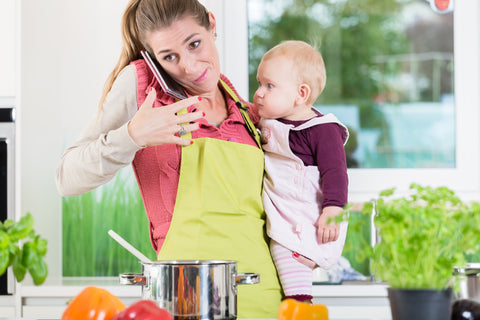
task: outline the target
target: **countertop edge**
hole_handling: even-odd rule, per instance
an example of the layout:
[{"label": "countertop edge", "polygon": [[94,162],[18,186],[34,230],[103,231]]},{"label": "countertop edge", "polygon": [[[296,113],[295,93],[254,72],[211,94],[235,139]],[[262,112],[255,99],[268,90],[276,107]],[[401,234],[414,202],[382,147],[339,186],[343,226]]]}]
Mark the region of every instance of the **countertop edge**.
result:
[{"label": "countertop edge", "polygon": [[[120,297],[136,297],[141,296],[141,286],[121,285],[118,278],[113,277],[70,278],[66,277],[64,278],[50,279],[42,285],[36,287],[30,280],[18,285],[16,289],[21,290],[22,297],[57,297],[74,296],[87,286],[92,285],[104,288],[113,294]],[[387,297],[387,289],[388,285],[383,283],[369,283],[356,282],[331,285],[326,284],[318,285],[313,285],[313,297],[327,297],[331,298],[338,297]]]}]

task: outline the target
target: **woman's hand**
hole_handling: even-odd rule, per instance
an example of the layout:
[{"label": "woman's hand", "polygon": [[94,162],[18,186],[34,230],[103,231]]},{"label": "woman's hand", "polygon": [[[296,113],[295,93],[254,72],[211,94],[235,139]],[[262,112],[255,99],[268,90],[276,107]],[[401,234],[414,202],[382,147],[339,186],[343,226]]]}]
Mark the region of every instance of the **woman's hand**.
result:
[{"label": "woman's hand", "polygon": [[183,134],[199,129],[199,123],[189,123],[203,117],[204,113],[200,111],[181,115],[176,115],[177,112],[201,100],[198,96],[191,97],[172,104],[158,108],[153,108],[153,104],[156,96],[156,90],[152,88],[144,102],[135,115],[130,121],[128,125],[128,130],[129,134],[135,143],[140,146],[152,146],[172,143],[180,145],[189,145],[194,141],[183,138],[177,134],[182,130],[184,130]]}]

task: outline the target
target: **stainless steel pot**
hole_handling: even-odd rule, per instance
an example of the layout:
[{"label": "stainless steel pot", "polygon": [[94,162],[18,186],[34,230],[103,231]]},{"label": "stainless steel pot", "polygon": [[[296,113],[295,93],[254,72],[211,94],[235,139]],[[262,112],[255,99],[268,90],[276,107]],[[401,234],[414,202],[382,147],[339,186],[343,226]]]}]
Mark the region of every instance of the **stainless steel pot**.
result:
[{"label": "stainless steel pot", "polygon": [[142,263],[142,274],[129,273],[121,274],[120,279],[121,284],[142,286],[142,299],[149,299],[155,301],[160,307],[169,311],[175,319],[189,320],[194,319],[202,320],[237,319],[237,284],[252,284],[260,282],[260,275],[253,273],[237,273],[237,266],[235,261],[189,260],[183,261],[156,261]]},{"label": "stainless steel pot", "polygon": [[468,263],[466,268],[454,268],[454,274],[459,284],[460,290],[455,296],[456,299],[472,299],[480,301],[480,263]]}]

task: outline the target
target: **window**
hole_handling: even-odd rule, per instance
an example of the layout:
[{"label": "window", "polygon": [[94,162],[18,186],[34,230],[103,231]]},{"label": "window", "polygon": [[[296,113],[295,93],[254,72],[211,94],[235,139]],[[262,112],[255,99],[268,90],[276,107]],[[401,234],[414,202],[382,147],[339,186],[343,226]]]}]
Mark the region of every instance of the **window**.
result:
[{"label": "window", "polygon": [[249,89],[251,101],[256,87],[256,68],[264,52],[283,40],[296,39],[319,44],[327,69],[327,87],[313,106],[323,113],[334,112],[349,128],[352,137],[346,147],[348,167],[353,168],[455,168],[455,115],[453,93],[453,13],[439,14],[424,0],[398,2],[394,0],[383,1],[382,5],[373,6],[367,1],[316,1],[306,4],[291,0],[248,0],[249,50]]},{"label": "window", "polygon": [[[479,119],[478,74],[471,70],[478,70],[478,39],[468,35],[470,28],[477,28],[478,3],[474,1],[457,1],[453,12],[441,14],[433,10],[427,0],[391,0],[379,2],[343,0],[330,1],[260,0],[247,0],[235,5],[238,13],[241,5],[246,6],[248,31],[249,85],[250,97],[256,87],[255,74],[259,59],[265,51],[282,40],[297,39],[317,44],[325,59],[327,71],[327,87],[315,104],[322,113],[334,112],[351,130],[358,145],[346,145],[350,156],[350,200],[363,202],[375,196],[379,190],[395,186],[405,191],[412,182],[433,185],[447,185],[466,197],[474,197],[479,191],[478,150],[478,124]],[[225,4],[225,11],[230,11],[229,4]]]}]

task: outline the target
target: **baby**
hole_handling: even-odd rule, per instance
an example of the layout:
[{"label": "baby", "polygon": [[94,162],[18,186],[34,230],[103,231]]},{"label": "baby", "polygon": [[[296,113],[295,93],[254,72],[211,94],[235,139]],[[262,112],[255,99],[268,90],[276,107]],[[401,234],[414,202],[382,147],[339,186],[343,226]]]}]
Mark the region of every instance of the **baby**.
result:
[{"label": "baby", "polygon": [[267,216],[267,231],[270,238],[270,248],[286,298],[293,298],[300,301],[312,301],[312,269],[317,266],[327,269],[334,265],[342,254],[347,230],[347,223],[333,224],[328,220],[340,214],[347,202],[348,182],[344,145],[348,138],[348,129],[332,114],[323,115],[311,107],[324,88],[326,81],[326,71],[321,54],[308,44],[301,41],[286,41],[269,50],[263,57],[257,71],[258,88],[254,96],[254,102],[261,116],[260,127],[262,134],[262,142],[265,153],[265,171],[263,200]]}]

